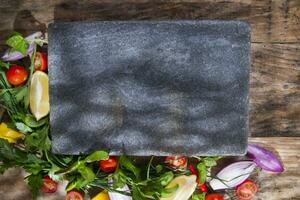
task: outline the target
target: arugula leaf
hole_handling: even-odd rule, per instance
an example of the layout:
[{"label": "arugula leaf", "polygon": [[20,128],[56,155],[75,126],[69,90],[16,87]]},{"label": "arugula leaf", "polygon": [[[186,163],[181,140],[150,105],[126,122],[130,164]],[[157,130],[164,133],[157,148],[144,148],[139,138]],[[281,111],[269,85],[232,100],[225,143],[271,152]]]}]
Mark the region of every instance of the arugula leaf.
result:
[{"label": "arugula leaf", "polygon": [[40,120],[38,121],[37,122],[34,116],[30,114],[26,114],[26,116],[24,117],[22,117],[22,121],[28,126],[32,128],[37,128],[43,125],[47,122],[48,122],[48,117]]},{"label": "arugula leaf", "polygon": [[200,194],[196,194],[192,196],[192,200],[205,200],[206,193],[202,193]]},{"label": "arugula leaf", "polygon": [[126,176],[121,169],[117,169],[113,175],[113,188],[115,188],[115,189],[124,187],[127,181],[127,177]]},{"label": "arugula leaf", "polygon": [[134,174],[137,179],[141,178],[140,177],[140,169],[133,165],[132,161],[127,157],[123,155],[121,157],[120,155],[119,161],[119,165],[123,166],[126,169],[130,171]]},{"label": "arugula leaf", "polygon": [[11,36],[11,37],[6,40],[6,44],[12,48],[12,49],[21,53],[24,55],[28,54],[27,53],[27,50],[29,46],[28,42],[18,33],[16,33]]},{"label": "arugula leaf", "polygon": [[94,174],[93,170],[88,167],[83,163],[81,163],[78,167],[77,169],[78,171],[81,175],[88,183],[93,181],[95,178],[95,172]]},{"label": "arugula leaf", "polygon": [[0,60],[0,67],[7,69],[9,69],[10,65],[9,63],[4,62]]},{"label": "arugula leaf", "polygon": [[32,129],[23,123],[22,122],[18,122],[16,123],[15,124],[16,128],[23,133],[33,132],[32,131]]},{"label": "arugula leaf", "polygon": [[85,158],[84,161],[88,163],[94,162],[102,160],[107,160],[109,157],[107,152],[103,151],[96,151]]},{"label": "arugula leaf", "polygon": [[199,184],[204,184],[206,180],[206,178],[207,172],[206,167],[204,162],[201,162],[197,164],[198,175],[199,179],[198,180]]},{"label": "arugula leaf", "polygon": [[30,174],[32,175],[28,176],[28,185],[32,193],[33,199],[36,199],[39,193],[41,187],[43,183],[43,178],[40,174],[36,175]]}]

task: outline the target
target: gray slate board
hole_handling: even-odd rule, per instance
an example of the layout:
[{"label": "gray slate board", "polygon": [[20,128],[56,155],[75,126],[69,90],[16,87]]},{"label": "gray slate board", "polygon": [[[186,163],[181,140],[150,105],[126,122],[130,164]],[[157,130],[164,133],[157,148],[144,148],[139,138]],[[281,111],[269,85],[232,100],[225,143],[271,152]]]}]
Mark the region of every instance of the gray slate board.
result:
[{"label": "gray slate board", "polygon": [[49,58],[50,100],[51,108],[50,117],[52,140],[53,144],[52,151],[57,154],[84,154],[97,150],[104,149],[109,150],[111,154],[124,154],[141,156],[154,155],[237,155],[244,154],[246,150],[248,129],[248,89],[250,58],[250,29],[247,23],[239,21],[132,21],[112,22],[80,22],[58,23],[51,24],[49,28]]}]

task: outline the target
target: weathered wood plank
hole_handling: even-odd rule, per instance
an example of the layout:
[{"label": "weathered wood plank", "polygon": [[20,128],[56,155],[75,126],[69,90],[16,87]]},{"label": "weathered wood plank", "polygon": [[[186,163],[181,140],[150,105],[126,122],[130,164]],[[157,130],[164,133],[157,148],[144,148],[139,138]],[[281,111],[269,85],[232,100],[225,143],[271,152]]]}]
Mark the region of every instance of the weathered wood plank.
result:
[{"label": "weathered wood plank", "polygon": [[300,44],[252,44],[252,66],[250,80],[250,130],[252,136],[274,136],[278,135],[293,136],[300,136]]},{"label": "weathered wood plank", "polygon": [[47,24],[53,21],[68,21],[91,20],[142,20],[187,19],[238,19],[247,21],[251,24],[252,30],[252,42],[300,42],[300,1],[296,0],[246,0],[242,1],[238,0],[223,1],[219,0],[215,1],[208,0],[202,1],[198,0],[180,1],[163,1],[159,0],[153,1],[124,0],[112,1],[82,0],[84,1],[58,0],[53,1],[33,0],[15,1],[1,0],[0,9],[0,15],[1,19],[6,19],[1,23],[0,30],[0,44],[5,37],[1,35],[14,29],[22,32],[22,30],[37,30],[34,23],[42,24],[45,30]]}]

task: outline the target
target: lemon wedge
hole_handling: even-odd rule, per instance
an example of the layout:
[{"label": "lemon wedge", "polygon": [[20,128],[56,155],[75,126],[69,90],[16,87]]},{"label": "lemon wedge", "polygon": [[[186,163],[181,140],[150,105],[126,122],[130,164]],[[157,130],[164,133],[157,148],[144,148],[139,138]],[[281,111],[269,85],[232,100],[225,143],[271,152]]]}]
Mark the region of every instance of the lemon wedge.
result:
[{"label": "lemon wedge", "polygon": [[108,191],[104,191],[104,190],[98,194],[93,198],[91,199],[94,200],[110,200],[109,197],[108,193],[106,192]]},{"label": "lemon wedge", "polygon": [[167,188],[172,188],[178,186],[178,188],[171,196],[164,198],[160,198],[160,200],[187,200],[191,197],[195,190],[197,185],[196,178],[196,176],[195,175],[187,176],[183,175],[173,179],[166,187]]},{"label": "lemon wedge", "polygon": [[44,72],[40,71],[36,71],[33,75],[31,80],[30,91],[30,108],[32,113],[35,117],[38,121],[39,120],[47,115],[48,115],[50,109],[49,98],[49,82],[48,75]]}]

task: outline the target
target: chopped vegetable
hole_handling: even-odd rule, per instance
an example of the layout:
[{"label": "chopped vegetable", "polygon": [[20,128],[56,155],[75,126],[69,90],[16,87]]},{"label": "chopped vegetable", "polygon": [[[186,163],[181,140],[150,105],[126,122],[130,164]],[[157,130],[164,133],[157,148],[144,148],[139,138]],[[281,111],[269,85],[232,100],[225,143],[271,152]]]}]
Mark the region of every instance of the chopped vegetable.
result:
[{"label": "chopped vegetable", "polygon": [[53,180],[48,176],[45,176],[43,179],[43,184],[42,189],[41,187],[42,192],[47,193],[55,193],[57,190],[58,183]]},{"label": "chopped vegetable", "polygon": [[14,86],[18,86],[22,84],[26,81],[28,77],[28,73],[24,67],[17,65],[11,65],[9,69],[7,70],[6,74],[6,78],[9,83]]},{"label": "chopped vegetable", "polygon": [[209,183],[213,190],[218,190],[223,189],[232,188],[237,186],[247,179],[253,171],[255,169],[256,165],[254,162],[250,161],[241,161],[230,164],[219,172],[216,176],[216,178],[212,179]]},{"label": "chopped vegetable", "polygon": [[65,200],[83,200],[84,198],[82,193],[74,190],[69,192],[68,192],[66,196]]},{"label": "chopped vegetable", "polygon": [[111,199],[110,199],[107,191],[104,190],[98,194],[93,198],[91,199],[94,200],[113,200]]},{"label": "chopped vegetable", "polygon": [[30,109],[32,113],[35,117],[37,121],[44,117],[48,114],[50,109],[49,96],[49,91],[48,93],[49,88],[49,84],[48,75],[45,73],[41,71],[37,71],[33,74],[30,87]]},{"label": "chopped vegetable", "polygon": [[224,199],[223,195],[217,193],[214,193],[206,195],[205,200],[224,200]]},{"label": "chopped vegetable", "polygon": [[3,121],[0,125],[0,138],[7,140],[10,143],[16,143],[17,141],[18,140],[24,137],[24,135],[23,134],[9,128],[7,126]]},{"label": "chopped vegetable", "polygon": [[109,159],[105,160],[103,160],[99,161],[99,167],[103,172],[110,173],[114,172],[116,170],[118,161],[117,162],[117,158],[114,156],[110,156]]},{"label": "chopped vegetable", "polygon": [[283,165],[276,156],[271,152],[267,150],[266,149],[253,144],[249,144],[248,147],[248,154],[258,166],[262,168],[263,170],[271,172],[275,172],[280,173],[284,171],[284,169]]},{"label": "chopped vegetable", "polygon": [[175,178],[168,184],[166,188],[175,188],[177,187],[176,191],[169,196],[168,197],[160,198],[160,200],[187,200],[191,197],[195,190],[197,185],[196,178],[196,176],[194,175],[187,176],[183,175]]},{"label": "chopped vegetable", "polygon": [[208,189],[207,191],[207,187],[205,183],[201,184],[197,184],[199,185],[197,186],[199,190],[200,191],[206,193],[207,193]]},{"label": "chopped vegetable", "polygon": [[187,165],[187,157],[183,156],[167,156],[165,159],[165,163],[170,167],[176,169],[186,169]]},{"label": "chopped vegetable", "polygon": [[252,181],[250,180],[246,180],[246,181],[242,183],[242,184],[238,186],[236,190],[236,194],[240,200],[251,200],[255,195],[258,189],[256,184]]},{"label": "chopped vegetable", "polygon": [[36,52],[36,58],[35,56],[34,66],[35,70],[46,71],[48,66],[47,55],[46,53],[38,52]]}]

